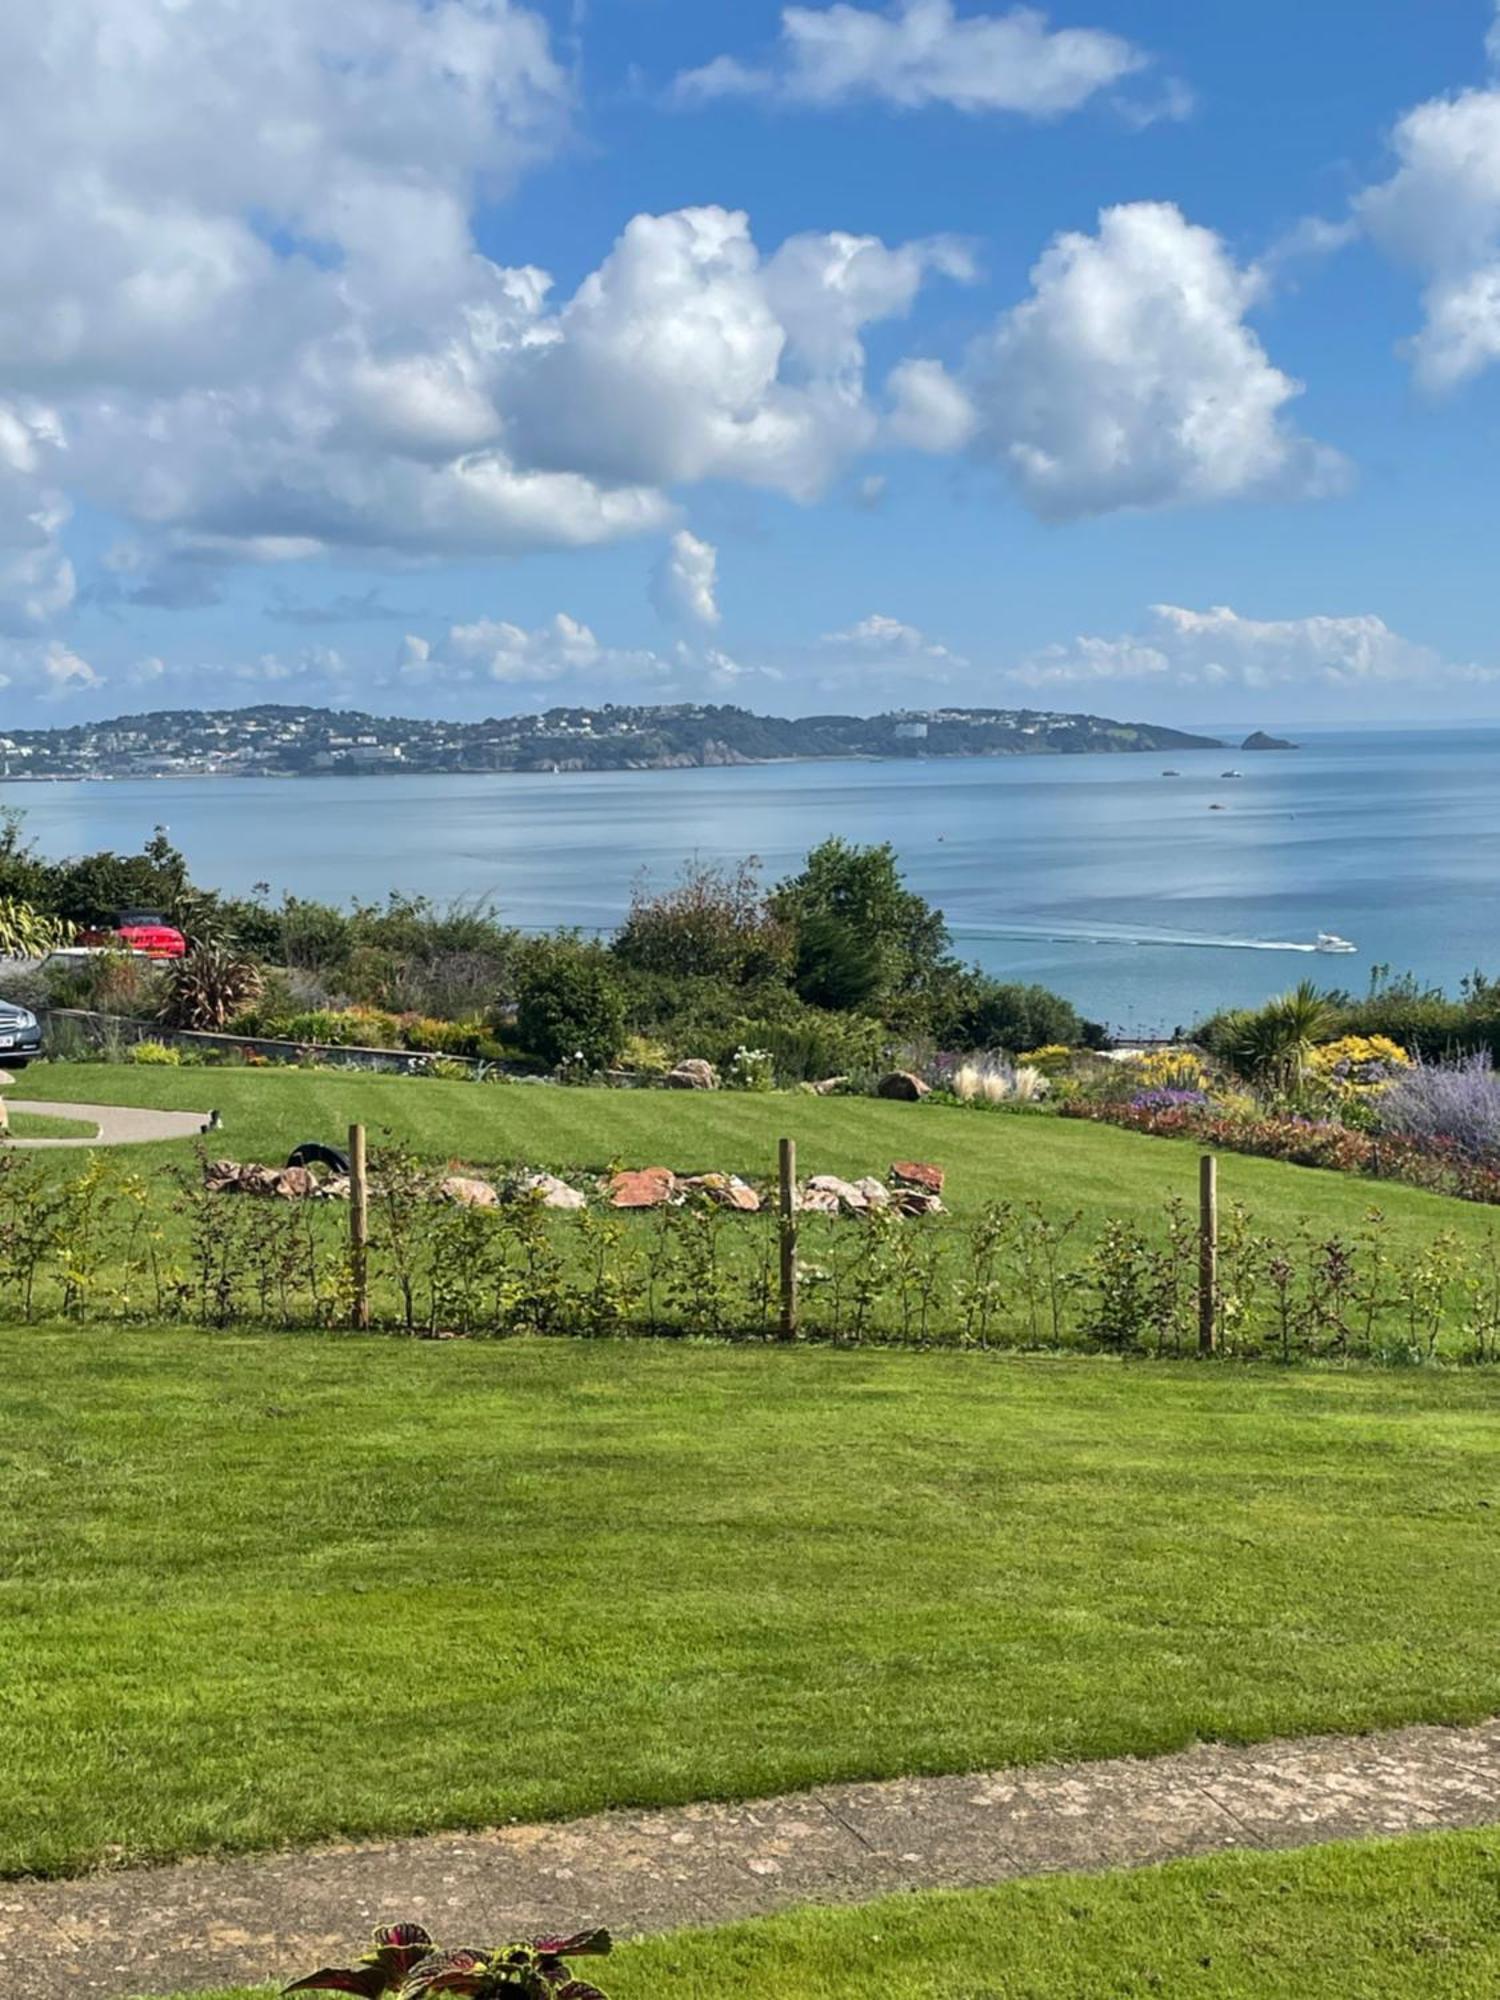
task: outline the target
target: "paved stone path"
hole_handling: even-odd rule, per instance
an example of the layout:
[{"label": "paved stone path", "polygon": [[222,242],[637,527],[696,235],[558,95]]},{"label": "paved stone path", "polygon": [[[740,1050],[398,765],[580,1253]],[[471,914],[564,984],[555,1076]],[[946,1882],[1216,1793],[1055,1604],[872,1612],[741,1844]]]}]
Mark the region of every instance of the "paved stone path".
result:
[{"label": "paved stone path", "polygon": [[31,1149],[80,1148],[182,1139],[195,1136],[205,1131],[209,1113],[155,1110],[127,1107],[6,1099],[11,1112],[61,1117],[94,1124],[99,1128],[96,1138],[16,1138],[7,1142],[16,1147]]},{"label": "paved stone path", "polygon": [[445,1942],[477,1942],[600,1920],[624,1935],[762,1915],[793,1905],[851,1903],[906,1889],[989,1885],[1029,1874],[1137,1865],[1233,1849],[1283,1849],[1326,1840],[1500,1824],[1500,1722],[1469,1729],[1413,1728],[1365,1738],[1331,1737],[1237,1749],[1209,1745],[1158,1759],[837,1786],[758,1803],[605,1814],[587,1820],[115,1873],[55,1883],[0,1883],[0,1988],[9,2000],[72,2000],[278,1980],[327,1962],[344,1963],[374,1924],[414,1917]]}]

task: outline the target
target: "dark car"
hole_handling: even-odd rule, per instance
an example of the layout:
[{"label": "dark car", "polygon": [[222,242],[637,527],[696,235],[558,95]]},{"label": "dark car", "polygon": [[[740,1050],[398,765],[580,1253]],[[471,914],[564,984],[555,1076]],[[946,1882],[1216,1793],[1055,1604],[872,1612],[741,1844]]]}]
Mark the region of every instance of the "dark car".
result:
[{"label": "dark car", "polygon": [[36,1015],[29,1010],[7,1001],[0,1001],[0,1069],[21,1070],[31,1060],[41,1055],[42,1030]]}]

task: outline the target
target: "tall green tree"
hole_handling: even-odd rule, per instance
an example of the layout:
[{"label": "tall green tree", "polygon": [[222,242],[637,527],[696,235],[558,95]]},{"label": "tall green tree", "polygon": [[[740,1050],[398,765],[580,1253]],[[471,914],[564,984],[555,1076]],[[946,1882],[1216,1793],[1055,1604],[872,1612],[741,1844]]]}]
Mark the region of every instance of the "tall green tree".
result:
[{"label": "tall green tree", "polygon": [[791,927],[797,938],[798,959],[813,982],[823,978],[835,953],[849,970],[863,956],[873,971],[867,990],[855,1004],[879,1005],[920,990],[949,962],[950,935],[942,913],[903,884],[894,848],[888,843],[861,847],[834,836],[811,851],[801,872],[779,883],[769,899],[773,913]]}]

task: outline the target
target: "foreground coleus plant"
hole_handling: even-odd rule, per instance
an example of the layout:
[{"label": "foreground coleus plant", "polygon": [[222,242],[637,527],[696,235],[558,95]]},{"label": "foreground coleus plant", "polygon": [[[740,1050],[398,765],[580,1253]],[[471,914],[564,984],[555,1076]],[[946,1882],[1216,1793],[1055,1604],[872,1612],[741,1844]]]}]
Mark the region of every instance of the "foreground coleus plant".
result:
[{"label": "foreground coleus plant", "polygon": [[351,1968],[325,1968],[283,1988],[285,1994],[321,1991],[347,1993],[374,2000],[391,1993],[399,2000],[433,2000],[443,1994],[471,1996],[471,2000],[607,2000],[597,1987],[573,1976],[566,1962],[570,1957],[607,1955],[612,1942],[607,1929],[590,1929],[568,1936],[549,1936],[487,1948],[439,1948],[422,1925],[408,1923],[376,1929],[372,1948]]}]

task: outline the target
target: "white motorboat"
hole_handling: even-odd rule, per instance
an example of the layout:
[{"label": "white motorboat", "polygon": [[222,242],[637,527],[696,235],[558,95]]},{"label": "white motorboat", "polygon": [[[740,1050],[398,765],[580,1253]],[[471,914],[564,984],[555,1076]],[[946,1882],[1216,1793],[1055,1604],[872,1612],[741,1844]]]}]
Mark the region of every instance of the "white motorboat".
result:
[{"label": "white motorboat", "polygon": [[1358,952],[1358,945],[1333,933],[1319,932],[1316,942],[1316,950],[1321,953],[1332,954],[1351,954]]}]

